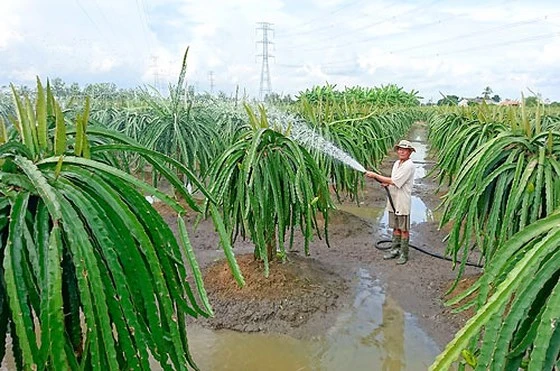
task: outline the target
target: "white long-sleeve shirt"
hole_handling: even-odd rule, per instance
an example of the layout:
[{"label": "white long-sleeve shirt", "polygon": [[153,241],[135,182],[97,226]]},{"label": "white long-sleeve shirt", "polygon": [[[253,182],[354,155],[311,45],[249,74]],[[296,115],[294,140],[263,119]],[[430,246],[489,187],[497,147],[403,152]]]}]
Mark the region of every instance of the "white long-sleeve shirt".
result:
[{"label": "white long-sleeve shirt", "polygon": [[[391,178],[394,185],[388,186],[396,210],[394,210],[395,215],[410,215],[411,207],[411,196],[415,170],[415,166],[412,160],[409,159],[401,163],[398,159],[394,164],[392,169]],[[387,210],[393,212],[389,199],[387,202]]]}]

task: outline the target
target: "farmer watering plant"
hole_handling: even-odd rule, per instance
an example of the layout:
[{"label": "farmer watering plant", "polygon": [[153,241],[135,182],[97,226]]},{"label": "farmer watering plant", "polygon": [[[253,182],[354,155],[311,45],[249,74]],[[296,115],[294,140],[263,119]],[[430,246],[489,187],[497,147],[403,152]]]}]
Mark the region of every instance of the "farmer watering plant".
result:
[{"label": "farmer watering plant", "polygon": [[401,140],[394,148],[398,156],[398,160],[394,163],[390,178],[372,171],[366,171],[365,175],[376,180],[388,189],[388,196],[387,208],[389,215],[389,226],[393,231],[391,249],[382,257],[385,259],[393,259],[399,257],[396,264],[404,264],[408,261],[409,249],[410,214],[411,208],[411,197],[415,168],[414,164],[410,157],[415,150],[409,140]]}]

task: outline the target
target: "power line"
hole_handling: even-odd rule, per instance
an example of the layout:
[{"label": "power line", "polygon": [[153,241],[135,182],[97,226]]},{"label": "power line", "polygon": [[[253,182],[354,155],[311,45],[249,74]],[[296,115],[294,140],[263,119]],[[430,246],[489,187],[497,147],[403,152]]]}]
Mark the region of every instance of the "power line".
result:
[{"label": "power line", "polygon": [[99,5],[96,0],[93,1],[95,2],[93,2],[96,7],[101,15],[103,19],[108,25],[109,30],[111,34],[114,38],[116,37],[112,26],[106,17],[105,14]]},{"label": "power line", "polygon": [[[342,5],[335,9],[317,17],[299,24],[297,27],[298,28],[314,23],[318,21],[322,24],[320,28],[324,28],[325,19],[326,15],[332,15],[341,11],[351,6],[364,2],[366,0],[356,0]],[[302,34],[314,32],[312,29],[307,31],[290,32],[284,33],[280,33],[278,37],[281,38],[294,36],[298,36]]]},{"label": "power line", "polygon": [[[461,39],[474,37],[492,31],[511,29],[512,28],[540,22],[559,15],[560,13],[554,13],[551,15],[547,15],[527,20],[519,21],[483,29],[476,32],[470,32],[441,40],[437,40],[431,42],[391,51],[390,51],[385,54],[393,54],[427,47]],[[321,66],[349,65],[348,63],[356,63],[356,57],[354,57],[327,63],[322,63]],[[367,40],[380,39],[380,35],[366,39],[363,39],[363,41],[346,44],[349,46],[364,42]],[[538,40],[543,38],[543,35],[538,35],[540,36],[528,38],[531,40]],[[291,64],[289,68],[303,67],[303,64],[295,65]],[[333,46],[327,48],[313,49],[317,51],[323,51],[332,48]],[[500,42],[502,43],[492,44],[498,46],[506,44],[508,42]],[[435,54],[435,56],[454,53],[452,52]],[[465,49],[468,50],[477,50],[478,46]],[[550,37],[550,33],[544,36],[544,38]],[[289,66],[284,64],[279,66],[284,67]],[[301,52],[305,50],[297,50]],[[514,40],[515,43],[518,40]],[[343,45],[342,47],[347,47]]]},{"label": "power line", "polygon": [[[82,5],[79,0],[76,0],[76,4],[79,6],[82,11],[93,25],[97,31],[99,35],[103,38],[107,46],[111,45],[110,41],[109,41],[103,33],[101,29],[97,24],[91,17],[84,7]],[[111,47],[114,52],[115,50],[115,49],[110,46]]]},{"label": "power line", "polygon": [[[400,35],[404,33],[408,33],[416,29],[424,29],[433,26],[442,24],[451,19],[458,17],[458,15],[454,15],[444,19],[416,25],[405,30],[397,33],[386,35],[376,35],[363,38],[355,39],[350,42],[343,43],[326,46],[309,48],[297,48],[296,50],[299,52],[309,52],[322,51],[329,50],[335,48],[345,48],[361,44],[375,40],[384,39],[394,37]],[[289,47],[288,50],[293,49]]]},{"label": "power line", "polygon": [[410,9],[401,13],[396,14],[392,16],[388,17],[382,19],[345,32],[338,33],[324,38],[312,40],[312,41],[297,45],[292,45],[291,49],[297,49],[302,46],[307,46],[310,44],[314,44],[324,42],[331,42],[335,39],[339,39],[340,37],[345,36],[352,35],[358,32],[364,31],[373,27],[380,24],[393,20],[397,17],[399,17],[413,12],[417,12],[421,10],[429,7],[443,0],[433,0],[425,5],[417,6]]},{"label": "power line", "polygon": [[141,24],[142,32],[144,39],[145,42],[149,52],[151,52],[152,46],[151,48],[151,43],[148,34],[148,25],[147,21],[145,8],[143,0],[142,1],[142,7],[140,6],[139,1],[140,0],[136,0],[136,5]]},{"label": "power line", "polygon": [[[539,40],[560,37],[560,32],[555,32],[557,33],[542,34],[519,39],[511,40],[488,44],[475,46],[462,49],[439,53],[422,55],[417,57],[439,57],[445,55],[452,55],[472,51],[498,47],[506,45],[512,45]],[[356,59],[351,60],[340,61],[329,63],[323,63],[319,65],[322,68],[334,68],[338,67],[340,69],[355,68],[357,63]],[[391,54],[390,51],[384,54]],[[283,67],[287,65],[279,65]],[[300,67],[304,67],[302,64]]]},{"label": "power line", "polygon": [[557,33],[545,34],[537,35],[521,39],[517,39],[512,41],[508,41],[477,46],[467,48],[448,52],[438,53],[432,56],[437,56],[458,54],[469,51],[486,49],[505,45],[510,45],[522,43],[530,41],[534,41],[538,40],[545,39],[555,38],[560,36],[560,32],[555,32]]},{"label": "power line", "polygon": [[[293,28],[300,28],[306,24],[310,24],[317,20],[323,24],[320,27],[308,30],[295,32],[293,31],[285,33],[279,32],[278,34],[278,38],[291,38],[295,36],[301,36],[306,34],[322,32],[324,30],[330,30],[334,25],[343,23],[346,21],[342,20],[328,26],[324,26],[325,20],[325,16],[323,15],[312,20],[301,24]],[[332,11],[327,14],[331,15],[337,13],[351,6],[364,2],[366,0],[358,0],[351,2],[347,3]],[[396,4],[391,4],[388,8]]]},{"label": "power line", "polygon": [[427,46],[431,46],[440,44],[461,39],[469,38],[477,36],[479,37],[481,33],[485,33],[491,31],[508,29],[526,25],[540,22],[549,18],[552,16],[558,16],[560,13],[553,13],[555,14],[523,21],[519,21],[497,26],[492,27],[477,31],[459,35],[441,40],[437,40],[432,42],[416,45],[411,47],[394,50],[391,52],[395,53],[403,51],[408,51],[423,48]]}]

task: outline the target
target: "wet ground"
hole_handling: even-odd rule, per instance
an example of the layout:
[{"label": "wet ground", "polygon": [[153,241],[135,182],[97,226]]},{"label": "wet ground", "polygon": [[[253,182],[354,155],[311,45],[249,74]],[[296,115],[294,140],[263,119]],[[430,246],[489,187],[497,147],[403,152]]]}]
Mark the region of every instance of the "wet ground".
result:
[{"label": "wet ground", "polygon": [[[194,321],[189,332],[195,357],[204,369],[231,370],[330,370],[349,369],[424,370],[467,319],[467,315],[455,315],[443,306],[445,292],[456,276],[451,262],[434,258],[411,248],[409,263],[403,266],[382,259],[383,252],[375,248],[375,241],[388,238],[385,192],[377,183],[369,180],[360,203],[343,202],[333,214],[329,223],[330,249],[318,238],[311,243],[309,258],[304,256],[302,238],[296,238],[296,250],[289,255],[287,264],[272,269],[287,279],[263,278],[259,269],[254,271],[246,264],[241,268],[250,275],[260,276],[240,295],[228,274],[217,280],[207,277],[207,289],[216,314],[215,319]],[[424,126],[416,124],[408,136],[418,150],[412,155],[417,167],[413,194],[411,244],[433,253],[443,254],[445,232],[438,229],[438,206],[440,202],[434,181],[424,177],[434,164],[427,152]],[[224,268],[223,253],[216,249],[216,241],[210,226],[202,226],[191,234],[200,263],[209,269]],[[242,260],[252,255],[252,244],[240,241],[235,248],[237,256]],[[391,153],[380,170],[387,176],[396,157]],[[468,266],[465,277],[477,276],[479,270]],[[295,281],[299,291],[286,282],[294,282],[292,274],[309,278]]]}]

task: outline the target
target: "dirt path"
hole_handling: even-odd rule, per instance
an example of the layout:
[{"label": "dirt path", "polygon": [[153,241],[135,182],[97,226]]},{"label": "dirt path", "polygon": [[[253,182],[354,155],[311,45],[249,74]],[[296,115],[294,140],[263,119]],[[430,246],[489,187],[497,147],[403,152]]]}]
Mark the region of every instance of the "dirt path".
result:
[{"label": "dirt path", "polygon": [[[310,256],[304,257],[302,236],[296,236],[294,251],[290,253],[286,264],[274,263],[271,268],[271,275],[268,279],[262,276],[262,268],[252,260],[253,247],[250,242],[236,242],[235,251],[248,284],[243,290],[237,287],[223,261],[223,252],[217,249],[217,237],[210,222],[204,220],[190,236],[198,258],[206,273],[205,284],[215,312],[215,319],[195,319],[197,323],[214,328],[226,328],[242,331],[278,332],[298,337],[314,336],[325,332],[339,313],[351,304],[359,270],[365,270],[375,279],[380,281],[388,296],[392,297],[404,310],[417,318],[419,325],[443,348],[467,319],[465,315],[455,315],[443,306],[444,293],[456,276],[456,271],[452,270],[451,262],[434,258],[411,249],[409,262],[404,267],[382,259],[383,252],[373,247],[376,240],[387,238],[375,223],[346,212],[333,211],[329,227],[330,249],[323,240],[316,239],[310,245]],[[443,241],[445,233],[437,229],[437,222],[424,222],[412,225],[411,243],[421,248],[442,254],[445,248]],[[436,185],[432,179],[419,179],[415,184],[413,195],[419,196],[431,211],[439,205],[440,200],[434,193]],[[385,203],[385,192],[370,180],[365,189],[361,206],[382,208]],[[390,157],[382,165],[382,172],[388,175],[394,158]],[[467,278],[480,273],[477,268],[468,268],[465,274]],[[169,215],[169,220],[172,224],[175,216]],[[425,170],[431,170],[428,163]]]}]

